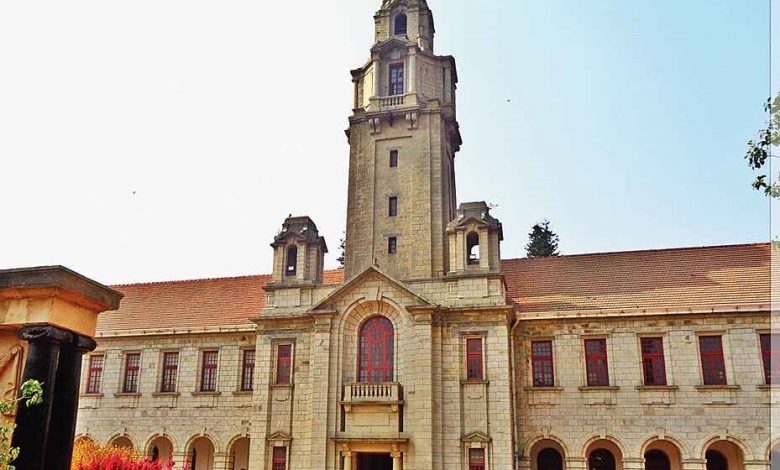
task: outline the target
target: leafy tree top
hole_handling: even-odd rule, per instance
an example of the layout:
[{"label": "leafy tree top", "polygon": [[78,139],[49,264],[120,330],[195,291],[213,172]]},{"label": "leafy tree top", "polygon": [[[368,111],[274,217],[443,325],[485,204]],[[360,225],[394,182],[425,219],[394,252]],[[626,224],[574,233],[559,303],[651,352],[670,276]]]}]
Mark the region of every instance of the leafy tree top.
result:
[{"label": "leafy tree top", "polygon": [[[773,99],[768,99],[764,107],[765,111],[769,114],[768,122],[766,128],[759,131],[757,141],[748,141],[748,149],[746,153],[745,158],[748,162],[749,167],[754,170],[759,170],[767,166],[772,156],[772,147],[780,145],[780,93]],[[768,196],[776,198],[780,197],[780,176],[773,178],[769,175],[765,173],[757,176],[752,185],[757,190],[761,190]]]}]

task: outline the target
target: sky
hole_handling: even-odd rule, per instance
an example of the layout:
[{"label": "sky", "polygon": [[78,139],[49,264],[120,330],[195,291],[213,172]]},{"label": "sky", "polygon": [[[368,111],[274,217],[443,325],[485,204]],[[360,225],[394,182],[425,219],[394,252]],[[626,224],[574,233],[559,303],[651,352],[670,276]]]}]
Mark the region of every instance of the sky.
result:
[{"label": "sky", "polygon": [[[326,266],[334,268],[346,217],[348,146],[344,132],[351,109],[352,86],[349,71],[366,63],[373,40],[373,16],[381,0],[298,1],[294,2],[146,0],[127,2],[45,0],[38,2],[0,2],[0,268],[61,264],[106,284],[259,274],[271,271],[271,241],[287,214],[312,216],[329,244]],[[549,218],[564,254],[759,242],[770,239],[768,201],[749,187],[754,176],[744,163],[745,144],[766,121],[761,107],[770,93],[769,2],[762,0],[656,0],[652,1],[490,0],[479,2],[428,0],[436,20],[436,54],[456,56],[458,68],[458,116],[465,145],[455,158],[459,202],[486,200],[504,226],[503,257],[522,257],[531,225]]]}]

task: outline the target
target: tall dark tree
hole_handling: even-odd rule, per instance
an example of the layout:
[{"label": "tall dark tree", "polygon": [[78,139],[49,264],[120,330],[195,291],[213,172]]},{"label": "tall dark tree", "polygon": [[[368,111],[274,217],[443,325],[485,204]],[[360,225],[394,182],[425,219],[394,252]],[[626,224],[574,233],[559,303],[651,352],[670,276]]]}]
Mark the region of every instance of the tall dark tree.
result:
[{"label": "tall dark tree", "polygon": [[339,255],[337,259],[337,261],[339,264],[339,269],[343,269],[345,266],[345,254],[346,242],[345,238],[346,236],[344,231],[340,240],[339,249]]},{"label": "tall dark tree", "polygon": [[[772,156],[772,147],[780,145],[780,93],[773,99],[768,99],[764,108],[769,116],[766,128],[759,131],[757,141],[748,141],[748,149],[745,156],[751,169],[756,170],[762,170],[765,166],[770,167],[770,159]],[[780,197],[780,175],[775,179],[768,172],[757,176],[752,185],[757,190],[763,191],[768,196],[776,198]]]},{"label": "tall dark tree", "polygon": [[529,242],[526,246],[527,255],[529,258],[559,256],[558,248],[559,236],[549,227],[550,223],[546,218],[543,222],[535,224],[529,234]]}]

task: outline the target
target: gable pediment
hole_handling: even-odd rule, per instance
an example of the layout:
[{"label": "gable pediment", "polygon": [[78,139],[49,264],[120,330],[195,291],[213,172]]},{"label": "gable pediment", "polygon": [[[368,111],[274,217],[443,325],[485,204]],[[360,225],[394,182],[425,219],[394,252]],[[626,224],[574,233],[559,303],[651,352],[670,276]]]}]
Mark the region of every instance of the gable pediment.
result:
[{"label": "gable pediment", "polygon": [[489,443],[491,440],[489,436],[479,431],[474,431],[464,435],[461,439],[462,441],[467,443],[470,442]]},{"label": "gable pediment", "polygon": [[394,49],[405,49],[409,47],[410,43],[401,39],[397,38],[392,38],[385,41],[377,43],[372,47],[371,52],[374,53],[378,52],[381,53],[385,53],[390,51]]},{"label": "gable pediment", "polygon": [[[376,266],[370,266],[360,273],[340,286],[312,307],[310,312],[335,310],[336,304],[344,298],[350,296],[354,296],[358,290],[362,298],[366,300],[380,300],[390,290],[395,298],[404,300],[411,306],[417,307],[436,306],[434,304],[410,289],[403,283],[383,272]],[[378,288],[377,284],[384,285],[386,288]]]}]

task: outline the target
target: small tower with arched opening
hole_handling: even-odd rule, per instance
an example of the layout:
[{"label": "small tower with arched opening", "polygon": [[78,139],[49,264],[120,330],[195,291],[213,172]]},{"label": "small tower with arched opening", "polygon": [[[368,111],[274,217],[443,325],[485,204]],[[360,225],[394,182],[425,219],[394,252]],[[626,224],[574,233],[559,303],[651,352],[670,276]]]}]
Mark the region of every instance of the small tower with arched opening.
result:
[{"label": "small tower with arched opening", "polygon": [[458,209],[456,218],[448,224],[447,231],[449,250],[449,275],[483,272],[500,272],[500,244],[503,239],[502,225],[499,220],[491,216],[489,206],[484,202],[470,202],[461,204]]},{"label": "small tower with arched opening", "polygon": [[288,217],[285,221],[280,232],[276,235],[271,245],[274,249],[273,284],[284,286],[307,284],[317,285],[323,282],[324,256],[328,251],[324,238],[320,236],[317,228],[312,219],[307,216],[300,217]]}]

